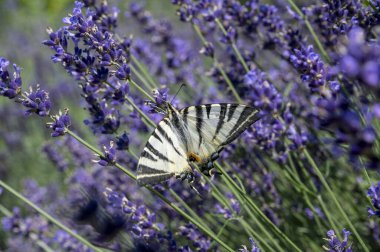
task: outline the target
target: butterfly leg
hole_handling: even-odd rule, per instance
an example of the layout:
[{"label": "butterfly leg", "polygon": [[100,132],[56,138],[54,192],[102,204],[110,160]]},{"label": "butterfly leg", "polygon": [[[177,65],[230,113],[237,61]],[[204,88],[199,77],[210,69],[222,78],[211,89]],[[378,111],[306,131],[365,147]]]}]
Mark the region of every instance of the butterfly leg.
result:
[{"label": "butterfly leg", "polygon": [[176,176],[176,178],[182,180],[180,181],[184,181],[187,177],[187,173],[181,173],[181,174]]}]

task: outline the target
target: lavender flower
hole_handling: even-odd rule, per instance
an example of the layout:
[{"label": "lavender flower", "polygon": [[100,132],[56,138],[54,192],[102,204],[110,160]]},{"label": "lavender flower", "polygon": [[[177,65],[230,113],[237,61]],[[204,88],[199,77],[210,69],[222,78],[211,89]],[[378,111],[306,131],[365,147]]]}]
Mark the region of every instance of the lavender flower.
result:
[{"label": "lavender flower", "polygon": [[[199,250],[200,251],[206,251],[210,248],[211,242],[210,240],[199,232],[196,227],[192,224],[188,224],[179,228],[180,235],[181,235],[185,237],[191,242],[195,249]],[[188,250],[185,245],[182,249],[181,247],[179,251],[188,251]]]},{"label": "lavender flower", "polygon": [[46,144],[43,148],[43,152],[47,155],[48,159],[55,165],[60,172],[64,172],[69,168],[69,164],[68,162],[62,154],[61,150],[59,150],[52,144]]},{"label": "lavender flower", "polygon": [[106,166],[114,164],[116,161],[116,150],[114,146],[114,142],[112,141],[111,141],[108,146],[103,146],[104,152],[103,151],[103,156],[99,156],[100,160],[96,161],[99,165],[104,166]]},{"label": "lavender flower", "polygon": [[65,109],[64,113],[60,112],[59,114],[54,117],[54,122],[50,123],[47,124],[47,126],[53,130],[53,134],[52,132],[51,135],[53,137],[63,136],[65,133],[66,135],[67,129],[70,125],[71,127],[71,120],[69,115],[68,114],[68,109]]},{"label": "lavender flower", "polygon": [[24,113],[27,115],[34,113],[42,117],[48,116],[50,111],[51,105],[48,92],[45,91],[40,89],[39,85],[38,84],[36,88],[34,91],[32,87],[31,86],[29,92],[25,92],[25,98],[20,99],[22,102],[23,106],[24,106],[29,109]]},{"label": "lavender flower", "polygon": [[323,247],[326,251],[333,252],[352,252],[351,246],[348,243],[348,237],[351,233],[344,228],[342,231],[343,235],[344,236],[342,241],[339,240],[335,234],[336,233],[332,230],[329,230],[327,233],[328,238],[326,239],[324,239],[328,241],[328,245],[323,246]]},{"label": "lavender flower", "polygon": [[243,248],[239,249],[240,252],[260,252],[260,250],[257,245],[255,241],[254,242],[253,238],[250,237],[249,240],[252,248],[251,249],[250,251],[247,247],[248,246],[242,245]]},{"label": "lavender flower", "polygon": [[16,97],[21,94],[21,90],[22,80],[20,75],[21,69],[15,64],[13,64],[14,70],[13,76],[12,77],[8,70],[9,62],[7,59],[0,57],[0,95],[7,97],[10,99],[12,99]]},{"label": "lavender flower", "polygon": [[372,204],[373,208],[368,208],[368,213],[369,217],[373,216],[377,216],[380,217],[380,183],[379,181],[377,186],[374,185],[369,188],[368,191],[367,195],[370,197]]},{"label": "lavender flower", "polygon": [[295,49],[293,54],[291,54],[289,60],[297,70],[301,73],[301,77],[302,81],[308,85],[312,92],[320,92],[326,96],[330,96],[324,88],[327,84],[327,75],[328,71],[324,63],[320,58],[318,54],[314,52],[314,47],[309,45],[307,49],[301,50]]},{"label": "lavender flower", "polygon": [[[112,166],[116,163],[132,171],[136,169],[138,160],[124,150],[134,152],[143,148],[145,136],[153,130],[141,120],[141,113],[155,112],[148,115],[155,123],[161,119],[162,106],[168,102],[174,84],[188,83],[186,92],[180,93],[175,101],[179,108],[191,105],[222,102],[240,103],[257,107],[262,117],[237,140],[224,148],[219,160],[228,173],[239,185],[274,225],[284,232],[278,239],[279,244],[289,245],[284,234],[301,250],[306,250],[318,231],[299,232],[299,224],[318,221],[325,226],[326,220],[315,198],[308,196],[324,190],[304,154],[309,153],[328,181],[335,180],[334,193],[352,192],[351,199],[344,204],[365,204],[361,185],[362,177],[355,178],[362,168],[372,168],[371,177],[380,167],[378,132],[380,116],[378,78],[379,66],[378,11],[380,4],[370,1],[365,5],[356,0],[335,2],[303,3],[303,16],[294,5],[276,2],[225,0],[171,1],[177,8],[179,19],[189,24],[176,24],[166,12],[164,18],[156,18],[157,13],[148,11],[141,3],[132,3],[127,11],[109,5],[108,1],[78,0],[71,13],[63,18],[63,25],[55,30],[48,28],[48,38],[42,43],[52,49],[52,61],[60,64],[79,86],[84,108],[88,114],[84,122],[94,134],[91,140],[104,148],[95,165],[90,159],[93,155],[66,133],[77,118],[73,102],[70,117],[66,111],[55,116],[49,126],[55,139],[44,148],[47,159],[58,168],[61,182],[41,187],[31,179],[26,181],[24,195],[50,213],[55,214],[70,228],[98,246],[117,251],[155,250],[176,251],[202,251],[223,249],[210,237],[171,207],[176,205],[216,233],[222,225],[213,215],[218,214],[227,219],[237,217],[255,232],[257,227],[248,212],[253,207],[231,193],[235,191],[218,176],[212,177],[211,183],[206,183],[201,174],[196,171],[194,186],[202,198],[185,183],[173,179],[164,184],[154,186],[171,204],[163,204],[162,200],[136,184],[134,180]],[[19,211],[4,219],[6,230],[10,238],[1,238],[0,243],[16,244],[21,240],[28,244],[38,238],[54,249],[84,251],[89,250],[62,231],[54,229],[49,222],[38,225],[40,217],[26,207],[24,217]],[[20,68],[0,58],[0,94],[23,104],[31,115],[50,116],[51,102],[60,104],[56,97],[37,87],[24,94],[21,90]],[[23,132],[31,132],[25,123],[6,119],[0,130],[0,152],[0,175],[6,179],[19,171],[19,152],[34,164],[26,151],[19,151],[24,144],[22,132],[13,136],[9,130],[16,128]],[[248,235],[240,225],[227,225],[217,237],[235,250]],[[369,251],[378,245],[378,229],[373,219],[354,218],[359,229],[370,228],[370,234],[362,237]],[[328,232],[326,251],[351,251],[348,241],[349,232],[343,230],[344,239],[340,242],[333,231]],[[368,193],[373,205],[368,211],[370,216],[378,215],[378,185],[370,188]],[[240,247],[242,251],[259,251],[257,244],[250,238],[251,246]],[[153,91],[154,103],[144,104],[146,98],[140,94]],[[15,112],[1,108],[0,114],[7,118]],[[221,196],[228,206],[220,205]],[[222,194],[215,194],[214,185]],[[235,240],[227,239],[234,232]],[[317,34],[317,38],[310,35],[311,30]],[[326,55],[317,40],[322,42]],[[315,212],[305,207],[312,205]]]},{"label": "lavender flower", "polygon": [[54,240],[60,247],[61,248],[67,251],[75,251],[92,252],[93,250],[88,248],[81,243],[65,232],[61,230],[57,230],[54,235]]},{"label": "lavender flower", "polygon": [[367,86],[372,89],[378,89],[379,80],[378,75],[380,67],[378,60],[377,60],[380,54],[380,43],[375,41],[367,43],[366,40],[364,30],[357,28],[353,28],[348,35],[348,39],[349,37],[347,48],[346,47],[347,52],[340,58],[339,65],[340,69],[347,77],[359,80],[360,81]]},{"label": "lavender flower", "polygon": [[303,8],[303,11],[314,24],[315,22],[315,28],[318,28],[324,43],[326,47],[333,49],[339,42],[340,37],[345,35],[353,29],[353,27],[358,26],[364,27],[369,30],[372,30],[374,26],[379,23],[379,15],[369,6],[364,5],[359,1],[355,0],[353,1],[341,1],[337,2],[333,1],[326,1]]},{"label": "lavender flower", "polygon": [[218,214],[222,214],[225,219],[229,219],[235,216],[239,215],[240,211],[240,205],[238,201],[236,200],[232,194],[228,194],[227,197],[229,199],[230,203],[230,208],[226,207],[222,207],[218,202],[215,206],[217,215]]},{"label": "lavender flower", "polygon": [[127,133],[125,131],[121,136],[117,137],[116,141],[115,141],[117,148],[117,150],[128,150],[129,146],[129,138]]}]

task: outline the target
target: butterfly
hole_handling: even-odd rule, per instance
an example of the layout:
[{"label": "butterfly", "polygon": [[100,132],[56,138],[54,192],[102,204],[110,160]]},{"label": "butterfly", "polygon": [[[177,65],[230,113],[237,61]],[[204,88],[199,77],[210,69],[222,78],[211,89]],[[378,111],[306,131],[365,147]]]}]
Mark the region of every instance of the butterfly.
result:
[{"label": "butterfly", "polygon": [[194,178],[194,174],[195,164],[204,173],[210,172],[213,167],[213,162],[218,158],[220,153],[226,145],[230,143],[239,136],[251,125],[255,122],[260,119],[259,110],[255,108],[246,105],[222,103],[218,104],[209,104],[187,107],[180,110],[175,109],[172,104],[168,102],[164,102],[163,109],[165,116],[159,123],[148,140],[139,159],[137,170],[137,181],[139,185],[154,184],[165,181],[174,176],[183,180],[188,179],[191,183]]}]

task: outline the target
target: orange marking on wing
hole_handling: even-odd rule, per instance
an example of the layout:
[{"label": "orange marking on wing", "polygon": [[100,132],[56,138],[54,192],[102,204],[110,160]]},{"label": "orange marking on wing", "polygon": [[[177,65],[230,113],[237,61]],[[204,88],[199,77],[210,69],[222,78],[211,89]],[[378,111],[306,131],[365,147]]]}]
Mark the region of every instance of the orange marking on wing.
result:
[{"label": "orange marking on wing", "polygon": [[200,163],[202,159],[201,158],[201,157],[196,154],[192,152],[191,152],[187,153],[187,154],[189,161],[194,162]]}]

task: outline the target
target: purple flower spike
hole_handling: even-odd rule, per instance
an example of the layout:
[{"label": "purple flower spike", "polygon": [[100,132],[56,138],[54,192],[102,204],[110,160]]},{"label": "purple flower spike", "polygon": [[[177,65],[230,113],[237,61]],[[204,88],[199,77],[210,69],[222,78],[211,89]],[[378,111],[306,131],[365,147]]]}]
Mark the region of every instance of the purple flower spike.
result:
[{"label": "purple flower spike", "polygon": [[222,214],[225,219],[228,219],[233,217],[239,215],[240,211],[240,203],[234,198],[232,194],[228,193],[230,194],[227,194],[227,198],[228,198],[230,202],[230,206],[233,211],[229,210],[231,209],[227,207],[223,208],[220,204],[216,204],[216,213],[218,214]]},{"label": "purple flower spike", "polygon": [[21,69],[15,64],[13,64],[14,70],[13,76],[11,76],[10,72],[9,74],[8,67],[10,63],[7,59],[3,58],[0,57],[0,95],[7,97],[10,99],[12,99],[16,97],[21,94],[21,90],[22,80],[20,75]]},{"label": "purple flower spike", "polygon": [[68,114],[68,109],[65,109],[64,113],[60,112],[58,116],[57,114],[54,118],[55,119],[54,122],[48,123],[47,126],[53,130],[53,134],[52,132],[51,135],[53,137],[63,136],[67,131],[66,130],[71,124],[71,120],[69,115]]},{"label": "purple flower spike", "polygon": [[30,86],[30,91],[25,93],[26,98],[22,98],[21,100],[23,105],[29,109],[24,113],[27,115],[34,113],[42,117],[48,116],[51,106],[50,98],[49,97],[49,93],[41,89],[40,88],[38,84],[36,90],[33,90]]},{"label": "purple flower spike", "polygon": [[116,150],[114,146],[114,142],[112,140],[109,145],[110,146],[103,146],[104,152],[103,151],[103,156],[100,156],[100,160],[94,161],[96,162],[100,165],[102,166],[106,166],[114,164],[116,161]]},{"label": "purple flower spike", "polygon": [[214,56],[214,47],[212,43],[210,42],[208,42],[201,48],[200,53],[206,56],[213,58]]},{"label": "purple flower spike", "polygon": [[117,137],[116,142],[117,150],[128,150],[129,146],[129,138],[127,133],[125,131],[121,136]]},{"label": "purple flower spike", "polygon": [[342,232],[343,234],[343,240],[341,241],[338,239],[333,230],[329,230],[327,233],[328,238],[324,239],[328,241],[328,245],[324,245],[323,247],[326,251],[331,252],[352,252],[351,246],[348,243],[348,236],[352,233],[343,228]]},{"label": "purple flower spike", "polygon": [[238,250],[241,252],[260,252],[260,249],[258,247],[256,243],[253,239],[253,238],[250,237],[249,239],[251,246],[251,250],[248,249],[246,245],[243,245],[241,249]]},{"label": "purple flower spike", "polygon": [[125,80],[130,79],[131,75],[131,70],[129,66],[129,65],[124,63],[117,71],[115,75],[118,79],[123,80]]},{"label": "purple flower spike", "polygon": [[[206,237],[192,224],[188,224],[180,227],[180,234],[185,237],[191,242],[194,247],[196,251],[208,251],[210,247],[211,243],[211,241]],[[181,251],[191,251],[193,250],[188,250],[184,250]]]},{"label": "purple flower spike", "polygon": [[371,203],[372,201],[373,208],[368,208],[368,213],[369,217],[375,216],[380,217],[380,182],[378,182],[378,184],[376,186],[374,185],[369,188],[368,191],[367,195],[371,198]]}]

